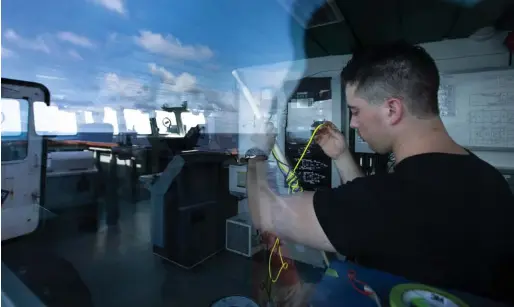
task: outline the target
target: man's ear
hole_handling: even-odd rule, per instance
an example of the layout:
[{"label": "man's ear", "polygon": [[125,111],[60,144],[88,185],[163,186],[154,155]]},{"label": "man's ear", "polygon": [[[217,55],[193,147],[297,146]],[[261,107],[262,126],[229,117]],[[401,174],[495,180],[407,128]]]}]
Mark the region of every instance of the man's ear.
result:
[{"label": "man's ear", "polygon": [[385,101],[385,109],[387,121],[392,125],[396,125],[402,118],[404,114],[405,110],[404,104],[403,103],[401,99],[395,98],[391,98]]}]

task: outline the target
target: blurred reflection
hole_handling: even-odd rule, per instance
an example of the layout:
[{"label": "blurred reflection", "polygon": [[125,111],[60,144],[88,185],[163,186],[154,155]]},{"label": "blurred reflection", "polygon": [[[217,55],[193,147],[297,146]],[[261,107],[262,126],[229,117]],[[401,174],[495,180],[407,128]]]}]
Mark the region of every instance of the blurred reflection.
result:
[{"label": "blurred reflection", "polygon": [[[48,137],[48,152],[71,151],[51,155],[52,178],[45,183],[51,200],[60,204],[43,208],[45,222],[32,239],[15,241],[11,247],[14,257],[1,259],[16,271],[13,259],[22,251],[14,246],[24,245],[23,254],[37,244],[72,264],[86,285],[96,306],[143,305],[205,306],[221,297],[239,294],[251,296],[254,272],[253,260],[236,258],[225,264],[227,254],[211,260],[224,262],[228,272],[213,271],[211,262],[191,271],[176,270],[170,262],[161,260],[153,254],[151,207],[148,192],[137,185],[137,176],[161,172],[168,163],[167,149],[160,141],[172,139],[173,146],[192,148],[198,144],[201,149],[225,154],[237,151],[238,110],[243,101],[232,75],[235,69],[270,63],[285,62],[304,57],[302,24],[290,21],[294,3],[272,0],[257,2],[228,1],[224,5],[210,1],[154,1],[150,3],[120,0],[76,1],[64,6],[57,0],[45,2],[30,0],[23,3],[8,1],[2,2],[2,77],[43,83],[51,92],[51,106],[38,102],[34,104],[35,133]],[[22,103],[18,107],[2,102],[2,115],[9,113],[9,121],[2,121],[2,161],[10,155],[22,160],[23,151],[7,141],[8,134],[18,137],[30,118]],[[299,290],[298,286],[289,285],[283,290],[277,290],[277,302],[289,301]],[[301,6],[304,23],[319,5],[321,0]],[[52,275],[46,272],[35,277],[39,284],[32,287],[42,287]],[[88,228],[77,227],[77,217],[86,213]],[[81,169],[69,170],[66,165],[87,165],[89,173]],[[278,75],[269,88],[278,88],[283,78]],[[258,99],[271,102],[274,90]],[[222,200],[225,206],[237,206],[237,200]],[[190,136],[196,144],[182,144],[184,136]],[[92,151],[94,155],[77,154],[84,150]],[[63,156],[73,160],[60,161]],[[285,74],[289,65],[283,64]],[[52,305],[43,295],[42,300]]]},{"label": "blurred reflection", "polygon": [[[335,81],[353,49],[366,44],[403,37],[416,43],[452,37],[465,37],[471,33],[452,33],[461,30],[454,18],[466,20],[481,16],[491,19],[477,22],[476,27],[494,23],[499,5],[484,14],[465,15],[455,3],[471,8],[479,0],[456,0],[411,2],[310,0],[213,1],[201,0],[182,1],[86,0],[71,1],[3,0],[2,5],[2,77],[41,83],[51,91],[51,106],[35,101],[31,116],[27,100],[2,99],[2,173],[13,177],[25,172],[3,166],[26,160],[31,141],[26,134],[32,116],[37,135],[44,136],[50,158],[40,177],[42,193],[21,193],[29,201],[39,202],[41,225],[35,233],[3,243],[2,261],[13,271],[18,271],[30,261],[36,261],[36,273],[23,282],[50,306],[58,306],[44,291],[48,283],[60,287],[50,293],[70,298],[69,279],[77,281],[79,295],[65,306],[80,306],[81,300],[99,306],[206,306],[223,297],[238,295],[250,297],[263,306],[307,306],[315,284],[307,282],[298,263],[287,259],[288,268],[276,283],[269,283],[267,256],[275,240],[272,234],[265,234],[266,253],[250,258],[217,250],[213,256],[187,271],[160,257],[152,236],[157,227],[152,218],[174,219],[175,232],[159,229],[163,241],[173,236],[171,251],[184,250],[196,255],[203,253],[203,245],[224,245],[206,235],[225,229],[225,212],[244,211],[245,201],[228,195],[228,179],[214,172],[198,171],[172,189],[167,185],[162,193],[199,196],[214,195],[210,207],[201,202],[178,205],[175,196],[161,195],[163,208],[175,208],[172,214],[156,210],[149,191],[138,184],[141,177],[154,184],[165,170],[172,157],[184,151],[205,151],[225,154],[227,158],[216,172],[223,173],[227,165],[237,163],[232,155],[246,152],[249,135],[255,131],[256,116],[247,101],[252,99],[267,119],[277,124],[284,117],[283,110],[303,79],[328,78],[330,95],[320,92],[316,112],[298,107],[290,112],[297,117],[289,123],[300,127],[307,120],[322,120],[334,110],[324,105],[344,106],[344,96]],[[289,131],[291,137],[302,140],[311,130],[308,124],[304,130]],[[436,28],[435,33],[415,33],[417,20],[423,20],[422,28]],[[62,201],[59,210],[49,210],[48,199]],[[272,270],[277,273],[281,261],[272,255]],[[13,178],[2,178],[2,187],[14,184]],[[203,206],[211,211],[191,213],[193,208]],[[54,172],[60,181],[52,180],[45,172]],[[87,227],[78,227],[78,220],[86,220]],[[25,186],[25,178],[20,176],[17,185]],[[443,14],[434,24],[434,12]],[[396,12],[412,11],[407,17]],[[283,256],[288,258],[286,247],[282,246]]]}]

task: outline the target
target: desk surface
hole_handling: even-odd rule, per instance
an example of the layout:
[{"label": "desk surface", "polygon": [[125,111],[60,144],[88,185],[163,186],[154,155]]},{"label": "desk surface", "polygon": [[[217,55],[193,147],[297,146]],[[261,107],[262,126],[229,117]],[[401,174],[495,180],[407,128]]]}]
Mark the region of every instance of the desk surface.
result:
[{"label": "desk surface", "polygon": [[77,146],[95,147],[104,148],[110,148],[115,147],[118,145],[116,143],[96,142],[87,141],[79,140],[49,140],[49,145],[57,147],[60,146],[68,146],[72,145]]},{"label": "desk surface", "polygon": [[[389,293],[393,287],[399,284],[410,283],[416,283],[403,278],[379,271],[362,267],[349,262],[334,261],[330,266],[338,272],[339,277],[333,277],[326,275],[317,286],[311,302],[312,306],[319,307],[353,306],[358,307],[377,307],[376,303],[370,298],[356,291],[353,287],[348,276],[348,271],[353,269],[356,273],[356,278],[361,281],[369,285],[377,294],[381,301],[383,307],[389,306]],[[465,302],[471,307],[478,306],[497,307],[509,305],[495,303],[490,300],[459,292],[445,290],[445,292],[451,293]]]}]

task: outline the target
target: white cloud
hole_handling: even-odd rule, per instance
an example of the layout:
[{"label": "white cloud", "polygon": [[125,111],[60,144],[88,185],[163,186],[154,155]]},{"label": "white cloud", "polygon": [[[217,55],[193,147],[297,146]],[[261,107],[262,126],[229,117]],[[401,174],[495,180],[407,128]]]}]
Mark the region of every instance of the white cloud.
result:
[{"label": "white cloud", "polygon": [[203,92],[206,101],[210,108],[214,107],[218,107],[224,110],[235,110],[236,101],[235,100],[235,96],[233,92],[227,91],[210,90],[206,90]]},{"label": "white cloud", "polygon": [[63,41],[68,42],[77,46],[87,48],[94,48],[94,44],[86,37],[70,32],[59,32],[57,35],[58,39],[62,40]]},{"label": "white cloud", "polygon": [[169,80],[173,80],[175,77],[172,73],[166,70],[165,68],[157,66],[155,63],[150,63],[149,66],[150,72],[155,75],[159,76],[164,82],[168,82]]},{"label": "white cloud", "polygon": [[158,83],[142,78],[130,78],[124,77],[112,72],[104,74],[101,79],[101,89],[97,98],[97,101],[104,105],[114,104],[118,106],[122,104],[127,107],[134,106],[141,108],[158,109],[165,104],[172,106],[178,106],[184,101],[188,101],[189,107],[194,109],[203,110],[221,109],[234,110],[234,94],[231,92],[226,92],[201,88],[197,83],[197,79],[192,75],[188,73],[183,73],[176,75],[162,67],[152,63],[148,65],[150,73],[158,78]]},{"label": "white cloud", "polygon": [[160,34],[147,31],[140,31],[140,35],[134,38],[137,44],[148,51],[153,53],[167,56],[176,59],[201,61],[209,59],[213,57],[214,53],[209,47],[201,45],[183,45],[178,39],[171,35],[165,37]]},{"label": "white cloud", "polygon": [[168,91],[163,84],[149,85],[145,80],[137,78],[127,78],[111,72],[104,75],[101,80],[101,89],[96,100],[98,104],[106,106],[111,105],[127,107],[131,108],[133,107],[141,109],[152,109],[157,110],[164,104],[177,105],[182,101],[179,94]]},{"label": "white cloud", "polygon": [[127,14],[127,11],[125,5],[124,0],[92,0],[96,3],[102,6],[107,9],[123,15]]},{"label": "white cloud", "polygon": [[188,73],[183,73],[177,76],[168,71],[164,67],[160,67],[153,63],[150,63],[149,68],[151,73],[159,77],[163,83],[163,86],[169,91],[182,93],[183,92],[193,92],[198,90],[196,86],[197,80],[194,76]]},{"label": "white cloud", "polygon": [[17,33],[13,30],[8,28],[4,34],[5,38],[11,40],[19,40],[20,38]]},{"label": "white cloud", "polygon": [[66,96],[62,94],[53,94],[52,97],[53,100],[61,100],[61,101],[66,99]]},{"label": "white cloud", "polygon": [[109,42],[113,42],[117,41],[118,37],[118,33],[114,32],[112,34],[111,32],[108,36],[108,40]]},{"label": "white cloud", "polygon": [[1,57],[4,58],[10,58],[14,56],[15,56],[15,54],[12,50],[2,47],[1,50]]},{"label": "white cloud", "polygon": [[115,73],[106,73],[101,80],[102,86],[100,93],[100,97],[107,97],[111,100],[122,99],[134,101],[144,101],[149,99],[149,95],[148,86],[145,85],[142,80],[134,78],[127,78],[121,77]]},{"label": "white cloud", "polygon": [[196,90],[196,78],[190,74],[186,73],[181,73],[175,80],[175,84],[173,84],[172,89],[172,90],[182,92],[188,92]]},{"label": "white cloud", "polygon": [[203,88],[198,85],[196,77],[188,73],[183,73],[177,76],[165,69],[153,63],[149,64],[150,72],[160,78],[161,84],[158,90],[158,102],[165,101],[172,105],[181,103],[181,101],[186,100],[189,102],[189,107],[194,108],[208,110],[219,109],[234,110],[235,102],[235,97],[233,92],[221,91]]},{"label": "white cloud", "polygon": [[78,60],[83,60],[83,58],[77,51],[72,49],[73,50],[69,50],[68,53],[73,59]]},{"label": "white cloud", "polygon": [[12,29],[7,29],[4,34],[5,40],[9,41],[17,45],[18,47],[37,51],[41,51],[46,53],[50,53],[50,49],[46,44],[42,36],[38,36],[36,39],[32,40],[24,38],[19,35]]},{"label": "white cloud", "polygon": [[36,76],[38,79],[51,80],[66,80],[65,78],[56,76],[40,74],[36,74]]}]

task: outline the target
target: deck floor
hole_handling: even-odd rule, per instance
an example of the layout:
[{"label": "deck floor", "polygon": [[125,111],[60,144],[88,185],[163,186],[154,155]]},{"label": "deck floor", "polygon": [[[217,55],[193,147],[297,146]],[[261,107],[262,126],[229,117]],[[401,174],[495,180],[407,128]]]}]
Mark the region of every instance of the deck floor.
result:
[{"label": "deck floor", "polygon": [[[154,255],[150,241],[150,209],[147,200],[135,204],[123,203],[118,226],[103,226],[95,233],[86,233],[67,229],[65,221],[57,223],[59,226],[46,227],[36,235],[28,236],[2,246],[2,260],[16,275],[30,267],[30,282],[37,292],[49,278],[58,279],[68,278],[55,270],[51,273],[41,268],[42,254],[69,262],[79,274],[90,293],[94,306],[102,307],[153,306],[209,306],[211,302],[221,297],[231,295],[245,295],[250,296],[255,285],[252,276],[255,267],[250,259],[225,251],[221,252],[205,262],[190,270],[180,268]],[[53,296],[75,296],[74,301],[79,305],[77,294],[68,293],[62,286],[52,288]]]}]

